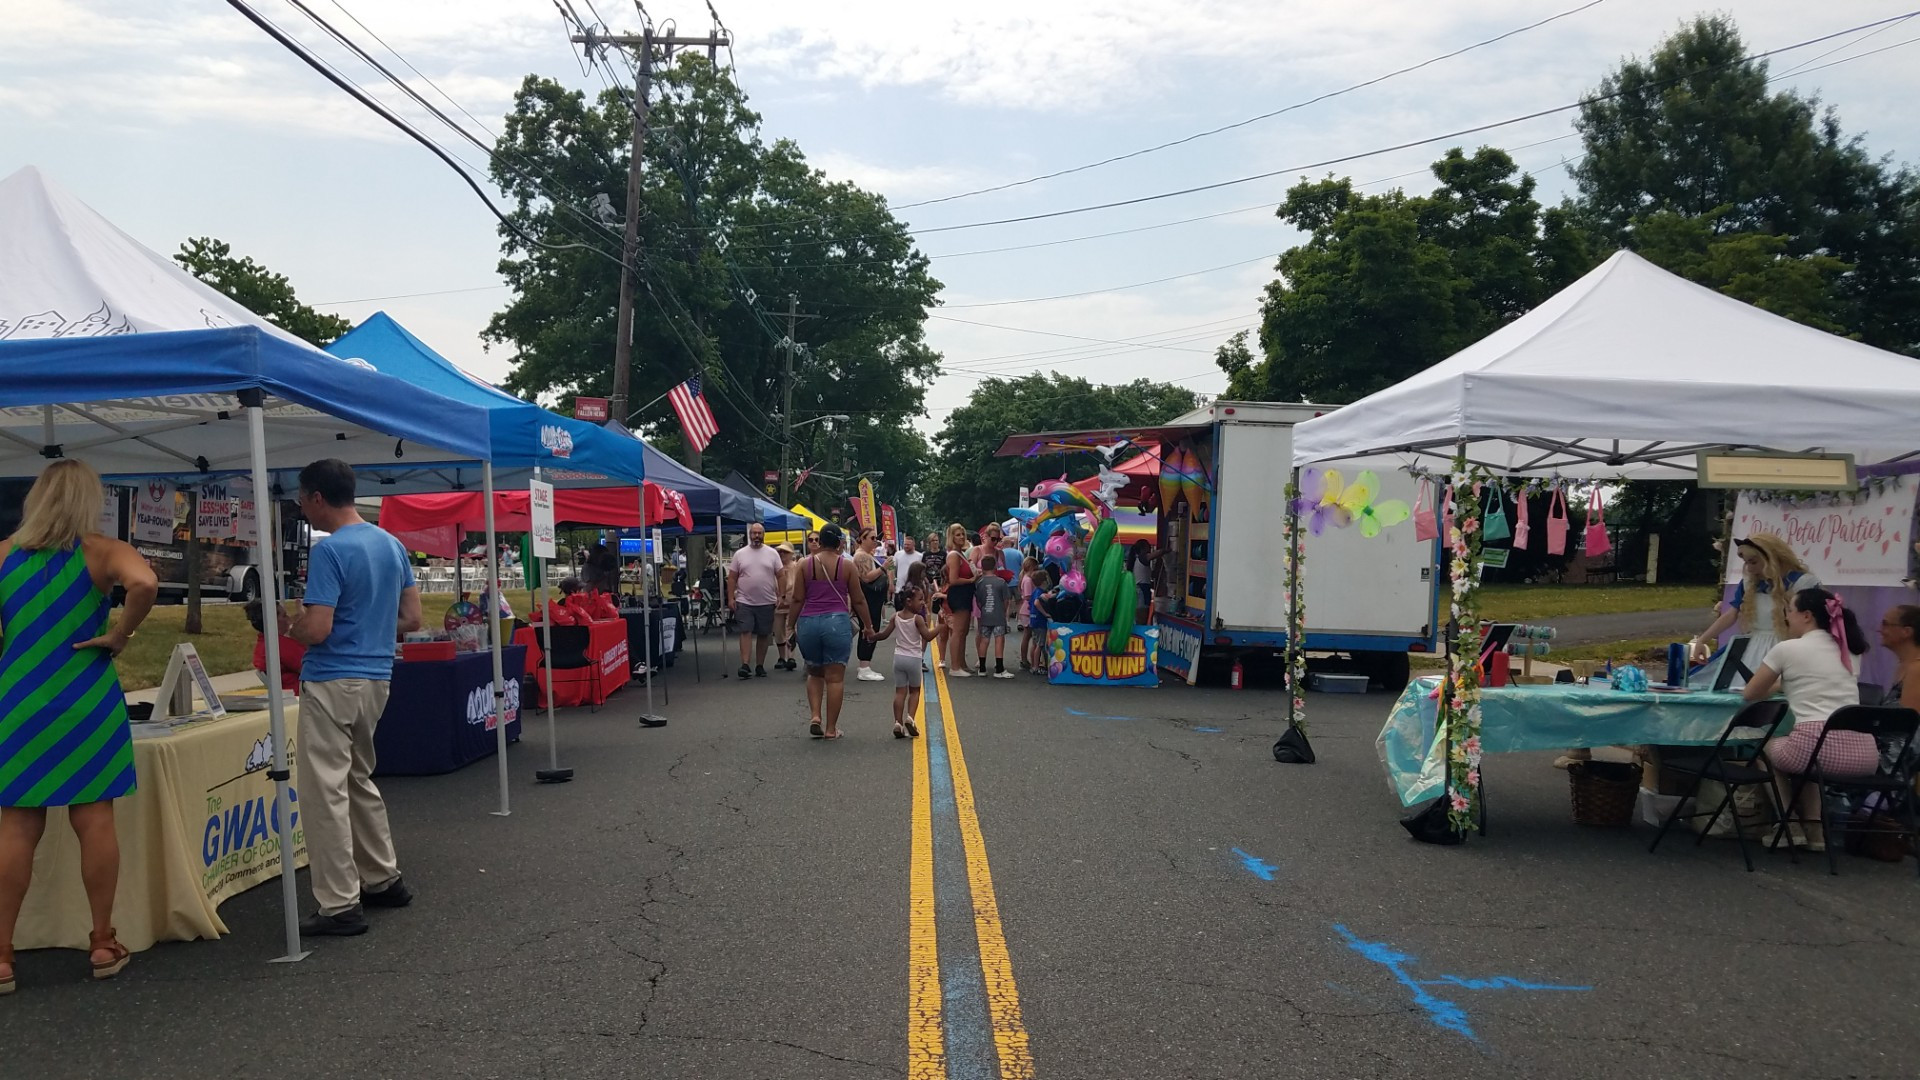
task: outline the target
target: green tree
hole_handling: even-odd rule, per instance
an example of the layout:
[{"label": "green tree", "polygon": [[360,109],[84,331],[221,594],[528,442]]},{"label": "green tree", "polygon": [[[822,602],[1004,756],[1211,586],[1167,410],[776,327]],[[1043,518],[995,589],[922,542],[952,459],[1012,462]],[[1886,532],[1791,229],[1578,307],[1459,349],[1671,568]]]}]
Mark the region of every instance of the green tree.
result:
[{"label": "green tree", "polygon": [[1858,138],[1844,136],[1837,116],[1812,97],[1768,89],[1769,63],[1740,61],[1747,49],[1731,19],[1697,18],[1663,40],[1648,58],[1626,60],[1599,84],[1607,99],[1587,102],[1576,121],[1586,154],[1571,170],[1578,184],[1580,211],[1595,233],[1610,244],[1634,247],[1667,268],[1772,311],[1885,348],[1920,354],[1920,180],[1871,157]]},{"label": "green tree", "polygon": [[270,322],[316,346],[325,346],[353,327],[350,320],[321,312],[299,301],[289,280],[246,256],[234,257],[228,244],[208,237],[190,238],[173,257],[175,262],[208,284]]},{"label": "green tree", "polygon": [[1548,275],[1562,277],[1584,258],[1583,239],[1564,213],[1554,215],[1557,247],[1550,254],[1541,250],[1541,210],[1533,197],[1534,183],[1499,149],[1482,148],[1470,156],[1455,148],[1432,167],[1440,186],[1429,196],[1412,197],[1399,190],[1371,196],[1357,194],[1348,178],[1302,181],[1290,190],[1277,215],[1307,233],[1306,241],[1284,253],[1262,303],[1261,363],[1235,370],[1240,356],[1229,347],[1216,358],[1230,376],[1232,393],[1267,400],[1310,400],[1341,404],[1390,385],[1440,360],[1528,310],[1547,294]]},{"label": "green tree", "polygon": [[[822,175],[788,140],[762,141],[756,115],[727,74],[691,53],[657,75],[645,155],[630,407],[639,407],[698,371],[721,429],[701,464],[713,476],[735,467],[753,477],[780,460],[787,301],[797,296],[799,312],[819,316],[797,322],[793,398],[795,423],[839,412],[856,418],[846,426],[809,425],[795,431],[794,468],[817,461],[887,470],[887,482],[903,495],[915,486],[926,445],[911,426],[939,358],[924,342],[922,325],[940,287],[910,237],[880,197]],[[623,95],[609,91],[593,101],[550,80],[529,75],[515,97],[492,174],[515,201],[512,229],[502,228],[502,273],[516,294],[491,321],[483,337],[513,353],[509,388],[529,398],[604,395],[611,389],[619,267],[607,254],[618,252],[631,144],[631,115]],[[669,454],[681,447],[678,423],[662,401],[635,416],[633,425]]]},{"label": "green tree", "polygon": [[941,522],[959,521],[972,527],[1004,518],[1020,487],[1067,473],[1072,480],[1095,471],[1098,462],[1088,455],[999,458],[992,456],[1009,434],[1160,424],[1194,408],[1197,400],[1191,389],[1143,379],[1124,384],[1100,385],[1054,373],[1035,373],[1012,378],[989,378],[975,388],[967,403],[951,413],[935,439],[936,454],[927,485],[928,502]]}]

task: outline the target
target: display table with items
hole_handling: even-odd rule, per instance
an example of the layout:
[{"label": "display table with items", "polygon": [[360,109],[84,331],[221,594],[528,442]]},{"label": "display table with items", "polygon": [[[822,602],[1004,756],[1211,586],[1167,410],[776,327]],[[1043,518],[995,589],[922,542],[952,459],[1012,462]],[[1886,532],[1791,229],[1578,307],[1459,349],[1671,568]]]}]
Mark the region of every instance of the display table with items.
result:
[{"label": "display table with items", "polygon": [[[1656,745],[1713,746],[1744,702],[1738,693],[1703,691],[1626,691],[1604,687],[1556,684],[1545,686],[1488,687],[1480,691],[1481,726],[1479,751],[1484,753],[1610,746]],[[1375,743],[1391,783],[1404,805],[1411,805],[1442,793],[1445,752],[1435,732],[1437,677],[1415,678],[1397,700]],[[1779,732],[1790,730],[1790,719]]]},{"label": "display table with items", "polygon": [[[224,900],[277,877],[281,864],[270,763],[268,712],[250,711],[174,725],[134,724],[135,792],[114,804],[121,858],[113,921],[120,941],[130,950],[143,951],[159,941],[220,938],[229,931],[216,910]],[[79,849],[62,808],[52,808],[35,856],[32,881],[15,931],[15,948],[86,948],[91,924],[79,866]],[[297,779],[298,705],[289,697],[285,710],[289,765]],[[306,865],[296,791],[290,825],[297,867]]]},{"label": "display table with items", "polygon": [[[402,660],[394,665],[389,699],[375,733],[376,776],[442,774],[497,753],[492,704],[492,657],[489,651],[459,653],[447,659]],[[521,738],[520,682],[527,656],[526,648],[514,644],[502,650],[506,695],[504,706],[509,743]]]},{"label": "display table with items", "polygon": [[[600,705],[632,678],[627,623],[622,619],[596,621],[583,626],[553,626],[553,700],[558,706]],[[534,674],[538,693],[534,707],[546,708],[548,672],[542,654],[546,631],[538,624],[523,627],[512,636],[513,645],[526,647],[526,665]]]}]

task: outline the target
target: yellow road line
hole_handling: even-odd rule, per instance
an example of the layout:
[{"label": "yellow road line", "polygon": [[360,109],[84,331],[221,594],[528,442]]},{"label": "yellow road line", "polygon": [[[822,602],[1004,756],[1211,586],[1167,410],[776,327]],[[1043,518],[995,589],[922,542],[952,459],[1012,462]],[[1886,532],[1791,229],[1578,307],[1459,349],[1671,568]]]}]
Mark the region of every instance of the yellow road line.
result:
[{"label": "yellow road line", "polygon": [[933,664],[938,686],[946,751],[950,767],[975,916],[977,942],[998,1060],[1000,1080],[1032,1080],[1034,1067],[1003,927],[955,716],[956,712],[943,667]]},{"label": "yellow road line", "polygon": [[[929,754],[925,737],[914,740],[909,926],[909,1003],[908,1020],[909,1080],[947,1080],[935,907]],[[925,730],[924,693],[914,715],[916,724]]]}]

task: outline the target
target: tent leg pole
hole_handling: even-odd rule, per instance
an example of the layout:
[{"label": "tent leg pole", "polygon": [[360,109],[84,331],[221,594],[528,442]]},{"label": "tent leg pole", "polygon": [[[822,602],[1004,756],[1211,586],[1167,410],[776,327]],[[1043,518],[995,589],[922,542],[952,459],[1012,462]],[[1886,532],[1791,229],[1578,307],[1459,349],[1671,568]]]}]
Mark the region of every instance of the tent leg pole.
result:
[{"label": "tent leg pole", "polygon": [[[262,606],[262,622],[267,665],[270,739],[272,764],[269,774],[275,785],[274,819],[279,846],[285,953],[271,962],[296,963],[310,954],[301,947],[295,852],[291,825],[292,805],[279,645],[280,592],[276,589]],[[240,401],[247,410],[256,516],[264,498],[272,506],[265,441],[264,393],[258,389],[241,390]],[[262,538],[261,555],[264,560],[262,587],[271,588],[280,580],[275,572],[280,558],[277,535]],[[271,528],[272,516],[266,515]]]},{"label": "tent leg pole", "polygon": [[[536,781],[542,783],[562,783],[572,781],[574,770],[558,766],[555,709],[556,690],[553,678],[551,624],[548,608],[548,585],[551,569],[548,559],[540,558],[539,563],[539,587],[537,601],[543,637],[542,659],[545,670],[545,690],[549,747],[549,769],[536,771]],[[539,480],[540,470],[536,465],[534,478]]]},{"label": "tent leg pole", "polygon": [[724,549],[721,515],[716,514],[715,523],[716,528],[713,561],[717,571],[719,600],[721,608],[722,650],[720,659],[722,680],[727,677],[728,652],[727,628],[730,617],[726,603],[726,568],[722,560]]},{"label": "tent leg pole", "polygon": [[499,795],[499,808],[493,816],[510,816],[508,763],[507,758],[508,736],[505,704],[506,693],[499,612],[500,594],[499,556],[496,531],[494,479],[491,463],[483,463],[483,510],[486,535],[488,588],[485,597],[490,638],[492,666],[493,716],[496,735],[496,748]]},{"label": "tent leg pole", "polygon": [[643,646],[647,703],[646,712],[641,718],[642,726],[659,726],[665,723],[665,718],[654,713],[653,684],[654,669],[652,648],[653,640],[651,633],[651,590],[648,580],[648,572],[654,569],[654,561],[659,552],[649,549],[651,535],[643,534],[642,546],[643,562],[640,578],[640,586],[642,597]]}]

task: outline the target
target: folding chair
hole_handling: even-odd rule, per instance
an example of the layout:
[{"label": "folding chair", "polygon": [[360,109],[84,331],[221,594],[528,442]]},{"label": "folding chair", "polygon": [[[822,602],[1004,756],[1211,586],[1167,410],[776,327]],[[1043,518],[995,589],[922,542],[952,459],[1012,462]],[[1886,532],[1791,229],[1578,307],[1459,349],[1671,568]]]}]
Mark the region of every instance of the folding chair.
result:
[{"label": "folding chair", "polygon": [[[1826,796],[1829,792],[1852,796],[1878,793],[1883,810],[1890,801],[1899,806],[1910,846],[1916,844],[1917,829],[1914,786],[1917,765],[1915,736],[1920,730],[1920,712],[1902,706],[1846,706],[1834,712],[1825,723],[1805,773],[1796,774],[1787,804],[1772,842],[1775,847],[1783,840],[1789,823],[1807,824],[1803,819],[1791,817],[1807,782],[1818,784],[1823,832],[1827,837],[1826,851],[1830,874],[1838,875],[1834,839],[1827,827]],[[1874,775],[1863,777],[1832,778],[1825,776],[1819,753],[1831,732],[1848,731],[1871,735],[1882,763]],[[1900,744],[1900,752],[1889,766],[1879,749],[1894,741]]]},{"label": "folding chair", "polygon": [[[1748,703],[1732,717],[1713,747],[1706,752],[1662,754],[1662,766],[1688,776],[1687,790],[1663,822],[1648,850],[1653,854],[1677,818],[1710,817],[1696,840],[1696,846],[1704,840],[1722,813],[1727,811],[1741,787],[1760,787],[1779,817],[1779,809],[1770,771],[1765,767],[1764,744],[1773,737],[1787,711],[1786,701],[1777,699]],[[1726,794],[1710,814],[1696,808],[1690,813],[1682,813],[1695,799],[1704,780],[1712,780],[1722,785]],[[1737,809],[1733,815],[1735,834],[1748,872],[1755,870]]]}]

